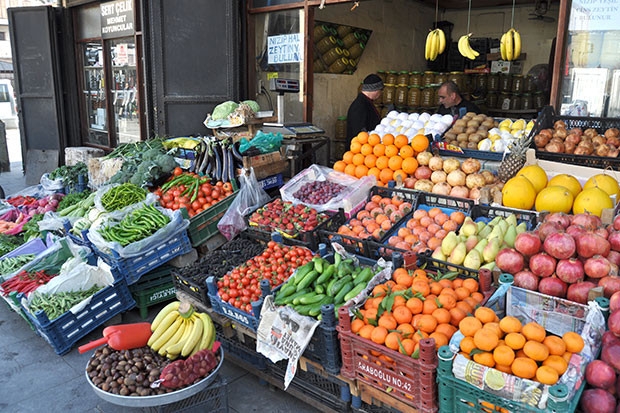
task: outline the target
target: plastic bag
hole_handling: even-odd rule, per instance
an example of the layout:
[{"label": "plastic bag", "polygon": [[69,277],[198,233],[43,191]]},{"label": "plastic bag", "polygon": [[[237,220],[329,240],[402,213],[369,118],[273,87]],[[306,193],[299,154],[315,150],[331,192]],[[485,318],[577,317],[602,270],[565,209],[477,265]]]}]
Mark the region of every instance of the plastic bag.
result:
[{"label": "plastic bag", "polygon": [[247,226],[244,216],[261,206],[270,200],[269,196],[261,187],[256,178],[253,168],[250,168],[249,176],[247,173],[239,175],[240,187],[239,193],[233,201],[224,215],[219,221],[217,226],[219,231],[229,240],[233,238]]},{"label": "plastic bag", "polygon": [[[371,188],[376,184],[376,178],[373,176],[366,176],[359,179],[324,166],[316,165],[312,165],[296,175],[280,189],[281,198],[294,204],[303,203],[308,206],[315,208],[318,212],[327,211],[336,211],[341,208],[346,212],[350,212],[357,205],[365,201]],[[310,204],[299,199],[294,196],[297,191],[307,183],[316,181],[328,181],[340,184],[346,187],[342,192],[324,204]]]},{"label": "plastic bag", "polygon": [[64,183],[62,178],[52,179],[49,178],[49,173],[44,173],[40,179],[40,183],[44,190],[48,191],[52,191],[56,192],[64,190]]},{"label": "plastic bag", "polygon": [[281,133],[266,133],[259,131],[252,140],[248,142],[247,138],[241,138],[240,142],[239,151],[242,154],[254,148],[258,149],[261,154],[272,152],[279,150],[280,148],[283,137]]}]

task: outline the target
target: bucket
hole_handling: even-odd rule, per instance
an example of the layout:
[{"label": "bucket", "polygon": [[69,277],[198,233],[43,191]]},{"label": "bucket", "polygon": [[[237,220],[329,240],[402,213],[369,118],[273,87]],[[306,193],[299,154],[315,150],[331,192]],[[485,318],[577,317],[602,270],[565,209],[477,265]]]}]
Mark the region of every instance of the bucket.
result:
[{"label": "bucket", "polygon": [[[603,39],[603,32],[573,32],[571,38],[570,50],[571,62],[575,67],[582,68],[592,68],[599,67],[601,64]],[[617,50],[620,46],[617,43],[613,45]],[[615,60],[613,64],[620,64],[620,60]],[[614,58],[614,59],[618,59],[618,50]],[[610,41],[614,37],[610,36]],[[616,38],[616,43],[620,38]],[[609,32],[613,34],[618,32]],[[607,46],[611,49],[611,45]]]}]

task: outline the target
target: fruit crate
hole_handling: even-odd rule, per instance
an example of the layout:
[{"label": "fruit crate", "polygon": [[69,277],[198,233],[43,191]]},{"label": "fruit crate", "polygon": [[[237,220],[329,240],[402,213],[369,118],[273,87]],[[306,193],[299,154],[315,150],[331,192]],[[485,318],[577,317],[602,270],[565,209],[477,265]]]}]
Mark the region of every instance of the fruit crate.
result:
[{"label": "fruit crate", "polygon": [[148,307],[158,303],[175,299],[176,295],[175,287],[172,279],[171,272],[172,266],[165,264],[164,265],[140,277],[139,281],[129,287],[131,293],[136,301],[136,305],[139,309],[141,318],[146,319],[148,315]]},{"label": "fruit crate", "polygon": [[[561,120],[565,122],[567,131],[573,128],[580,128],[584,130],[588,128],[593,128],[602,134],[609,128],[620,128],[620,118],[581,117],[569,116],[558,116],[552,106],[545,106],[540,113],[532,130],[530,136],[534,136],[544,129],[553,128],[555,122]],[[578,155],[562,153],[554,153],[543,151],[536,149],[536,158],[544,160],[596,168],[603,169],[610,168],[616,171],[620,171],[620,157],[605,157],[589,155]],[[531,147],[536,148],[534,141],[532,140]]]},{"label": "fruit crate", "polygon": [[502,161],[503,157],[503,152],[496,152],[479,150],[460,148],[460,151],[455,151],[443,149],[438,150],[439,155],[443,157],[455,157],[472,158],[480,160],[493,161]]},{"label": "fruit crate", "polygon": [[512,214],[515,215],[518,223],[525,222],[529,231],[534,230],[544,217],[545,213],[536,211],[494,206],[477,204],[473,208],[471,214],[472,219],[475,221],[483,220],[487,222],[498,216],[501,217],[506,218]]},{"label": "fruit crate", "polygon": [[[572,355],[567,371],[556,385],[550,386],[512,376],[467,360],[462,356],[452,352],[451,348],[458,348],[458,341],[454,335],[449,346],[440,347],[437,380],[439,391],[440,412],[479,412],[488,409],[505,409],[513,413],[530,412],[574,412],[586,384],[584,377],[585,365],[598,357],[603,333],[606,325],[603,312],[599,314],[591,313],[592,307],[512,286],[513,277],[504,273],[500,278],[500,287],[485,305],[493,309],[499,316],[510,315],[519,318],[523,324],[535,320],[548,331],[559,336],[568,331],[578,332],[583,337],[586,344],[581,353]],[[598,298],[599,308],[608,305],[608,300]],[[573,381],[561,381],[572,377]],[[472,372],[463,374],[464,370]],[[519,395],[527,395],[520,399]]]},{"label": "fruit crate", "polygon": [[281,173],[277,173],[279,174],[272,175],[260,180],[258,180],[258,182],[260,186],[263,190],[268,190],[274,188],[278,188],[282,186],[284,182],[283,181],[283,174]]},{"label": "fruit crate", "polygon": [[[420,340],[419,359],[415,359],[363,338],[351,332],[351,319],[348,308],[344,306],[339,309],[339,323],[338,328],[342,353],[343,365],[341,371],[342,376],[362,382],[387,393],[419,412],[437,412],[437,400],[436,371],[438,362],[434,339],[426,339]],[[384,354],[394,361],[389,363],[379,357]]]},{"label": "fruit crate", "polygon": [[[245,216],[247,227],[246,231],[247,236],[258,241],[267,242],[274,238],[282,241],[286,245],[303,246],[313,251],[317,251],[319,242],[319,231],[336,231],[339,226],[345,223],[346,220],[343,212],[339,211],[333,214],[328,213],[329,217],[324,221],[319,224],[312,231],[303,231],[299,232],[294,236],[287,235],[275,230],[271,232],[258,226],[250,225],[248,221],[250,215]],[[275,198],[268,202],[272,202]]]},{"label": "fruit crate", "polygon": [[[77,312],[68,311],[54,320],[49,320],[45,312],[38,310],[34,315],[22,305],[23,311],[35,328],[36,332],[52,346],[58,355],[64,355],[83,337],[116,315],[133,308],[136,304],[130,292],[125,278],[116,276],[113,284],[102,289],[92,296],[89,303],[81,310]],[[24,295],[17,296],[21,300]],[[113,270],[113,274],[119,272]]]},{"label": "fruit crate", "polygon": [[174,232],[167,239],[149,249],[145,250],[142,254],[130,257],[121,257],[116,251],[112,250],[108,254],[100,250],[90,241],[88,246],[112,268],[117,267],[118,271],[126,278],[128,286],[137,282],[141,276],[178,256],[188,253],[192,248],[186,225],[182,225]]},{"label": "fruit crate", "polygon": [[206,412],[221,413],[225,413],[229,412],[228,399],[228,385],[225,378],[218,376],[206,389],[188,398],[172,403],[155,407],[141,408],[142,412],[149,413],[191,413]]},{"label": "fruit crate", "polygon": [[218,340],[221,344],[227,359],[242,365],[247,364],[260,371],[266,371],[271,361],[261,354],[256,351],[256,338],[243,334],[243,341],[239,339],[239,337],[234,335],[228,336],[220,324],[214,323]]},{"label": "fruit crate", "polygon": [[[310,401],[314,400],[323,406],[337,412],[345,412],[349,410],[351,399],[351,392],[349,383],[332,375],[325,376],[312,371],[305,371],[301,369],[297,369],[295,376],[289,385],[289,389],[294,389],[308,397]],[[288,361],[284,360],[277,363],[269,363],[269,374],[278,380],[283,383]]]},{"label": "fruit crate", "polygon": [[[228,209],[239,192],[237,188],[234,180],[232,180],[234,191],[232,194],[193,217],[189,218],[190,222],[187,232],[191,241],[191,246],[195,247],[199,246],[215,235],[219,233],[217,226],[219,221]],[[187,212],[184,208],[182,210],[183,216],[186,220],[188,217]]]}]

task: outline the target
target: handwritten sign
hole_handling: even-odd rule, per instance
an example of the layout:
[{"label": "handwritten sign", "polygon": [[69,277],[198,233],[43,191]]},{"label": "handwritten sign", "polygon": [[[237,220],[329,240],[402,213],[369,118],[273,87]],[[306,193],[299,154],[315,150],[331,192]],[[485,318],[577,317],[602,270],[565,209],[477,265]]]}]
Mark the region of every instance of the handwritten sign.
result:
[{"label": "handwritten sign", "polygon": [[570,14],[569,29],[571,31],[585,30],[590,31],[595,30],[600,31],[617,30],[617,23],[620,16],[620,0],[575,0],[573,2]]},{"label": "handwritten sign", "polygon": [[268,36],[268,64],[295,63],[301,62],[303,59],[303,37],[298,33],[292,34],[273,36]]},{"label": "handwritten sign", "polygon": [[101,18],[101,31],[103,39],[125,37],[134,35],[134,21],[133,0],[118,0],[112,2],[102,3],[100,6]]}]

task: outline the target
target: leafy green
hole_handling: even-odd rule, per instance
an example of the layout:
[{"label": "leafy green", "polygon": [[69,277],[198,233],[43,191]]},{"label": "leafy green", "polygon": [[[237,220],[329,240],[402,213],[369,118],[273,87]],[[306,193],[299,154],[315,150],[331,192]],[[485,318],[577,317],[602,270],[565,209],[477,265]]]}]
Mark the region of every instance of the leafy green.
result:
[{"label": "leafy green", "polygon": [[20,235],[9,235],[0,233],[0,257],[12,251],[23,244],[25,239]]},{"label": "leafy green", "polygon": [[76,204],[86,198],[91,194],[91,190],[86,190],[82,192],[76,192],[68,194],[62,198],[58,204],[56,211],[60,211],[68,207]]},{"label": "leafy green", "polygon": [[62,179],[63,183],[65,187],[71,187],[77,185],[79,181],[79,177],[81,174],[84,178],[84,184],[88,184],[88,168],[84,162],[79,162],[72,166],[63,165],[57,168],[48,175],[51,180]]},{"label": "leafy green", "polygon": [[40,237],[41,233],[38,224],[43,218],[45,214],[35,214],[26,222],[22,228],[23,236],[25,240],[29,240]]},{"label": "leafy green", "polygon": [[217,120],[225,119],[239,106],[236,102],[230,101],[226,101],[216,106],[213,111],[211,115],[212,119]]}]

